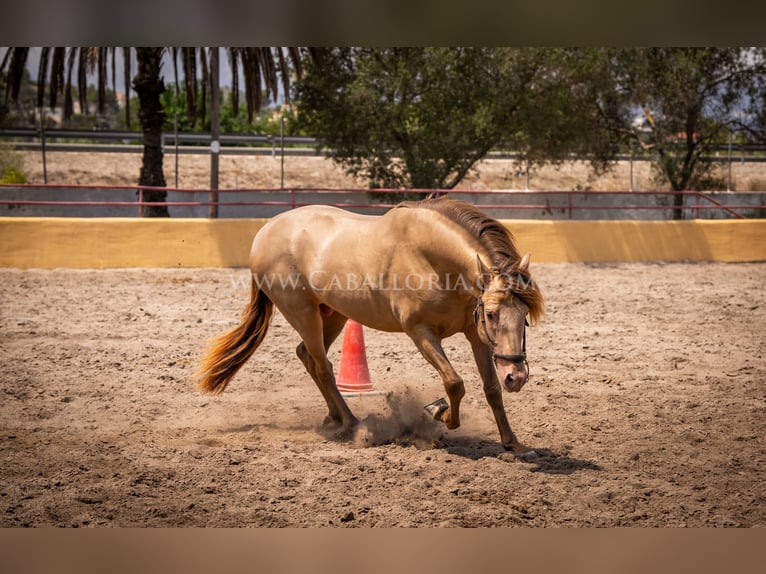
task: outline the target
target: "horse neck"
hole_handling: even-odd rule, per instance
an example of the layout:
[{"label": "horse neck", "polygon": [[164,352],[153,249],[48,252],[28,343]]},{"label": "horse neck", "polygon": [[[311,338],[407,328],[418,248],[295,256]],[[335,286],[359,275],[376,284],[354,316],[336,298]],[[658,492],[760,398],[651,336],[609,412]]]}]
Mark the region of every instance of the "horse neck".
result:
[{"label": "horse neck", "polygon": [[481,291],[478,286],[479,272],[476,258],[478,254],[484,263],[491,266],[493,260],[492,256],[484,246],[464,229],[451,221],[445,224],[440,216],[438,223],[423,232],[426,240],[421,248],[427,253],[427,257],[434,267],[441,266],[437,271],[455,274],[461,274],[466,284],[474,296],[481,296]]}]

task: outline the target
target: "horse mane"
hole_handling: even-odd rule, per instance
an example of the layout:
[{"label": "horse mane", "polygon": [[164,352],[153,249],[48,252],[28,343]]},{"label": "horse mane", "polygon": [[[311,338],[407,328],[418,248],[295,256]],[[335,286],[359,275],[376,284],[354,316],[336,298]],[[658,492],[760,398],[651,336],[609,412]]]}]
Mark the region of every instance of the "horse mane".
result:
[{"label": "horse mane", "polygon": [[493,269],[510,278],[516,275],[516,280],[509,280],[509,288],[528,306],[530,317],[534,323],[542,314],[544,307],[542,293],[527,270],[522,272],[518,268],[521,257],[516,247],[513,235],[505,226],[495,219],[488,216],[477,208],[463,201],[441,197],[439,198],[429,198],[419,201],[408,201],[400,203],[396,208],[406,208],[427,209],[440,213],[463,228],[487,250],[492,260]]}]

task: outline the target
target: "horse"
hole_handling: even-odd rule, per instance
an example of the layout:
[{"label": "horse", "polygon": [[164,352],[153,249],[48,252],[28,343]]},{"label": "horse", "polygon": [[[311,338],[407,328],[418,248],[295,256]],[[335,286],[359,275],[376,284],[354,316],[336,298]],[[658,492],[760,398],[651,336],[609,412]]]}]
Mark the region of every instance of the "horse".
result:
[{"label": "horse", "polygon": [[359,423],[338,390],[327,352],[349,318],[375,330],[406,333],[424,357],[440,375],[447,397],[424,407],[434,418],[453,430],[460,426],[460,403],[465,393],[464,382],[448,360],[440,341],[461,332],[469,341],[483,384],[483,390],[498,427],[502,446],[517,455],[535,454],[533,450],[520,442],[512,431],[503,404],[502,389],[518,393],[530,377],[526,351],[526,326],[540,317],[545,309],[541,291],[529,272],[530,253],[520,257],[511,233],[500,223],[466,202],[441,197],[400,203],[381,216],[362,215],[331,206],[311,205],[279,214],[264,225],[255,236],[250,253],[251,295],[239,325],[213,339],[200,365],[198,388],[207,393],[220,394],[265,338],[275,306],[302,338],[295,352],[323,396],[329,411],[322,424],[340,435],[350,435]]}]

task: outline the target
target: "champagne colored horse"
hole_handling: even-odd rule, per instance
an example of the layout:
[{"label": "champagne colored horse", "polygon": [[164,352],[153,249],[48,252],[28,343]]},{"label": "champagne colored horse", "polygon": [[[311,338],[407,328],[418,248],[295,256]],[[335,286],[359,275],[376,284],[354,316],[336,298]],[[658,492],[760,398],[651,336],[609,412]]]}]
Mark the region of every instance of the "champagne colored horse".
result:
[{"label": "champagne colored horse", "polygon": [[200,390],[219,394],[264,339],[275,305],[302,339],[296,352],[326,401],[329,411],[324,423],[349,434],[358,422],[337,389],[327,351],[349,318],[376,330],[407,333],[427,361],[440,373],[448,398],[425,408],[451,430],[460,426],[459,406],[465,392],[463,381],[447,359],[441,343],[442,339],[462,332],[470,343],[482,379],[484,392],[495,418],[503,447],[521,455],[532,450],[520,443],[512,431],[503,406],[501,385],[509,392],[518,392],[528,379],[525,343],[527,315],[533,322],[543,313],[543,297],[529,273],[529,254],[520,258],[509,232],[498,222],[466,203],[444,198],[403,203],[381,216],[366,216],[327,206],[308,206],[273,217],[256,235],[251,249],[252,294],[239,325],[215,339],[200,369]]}]

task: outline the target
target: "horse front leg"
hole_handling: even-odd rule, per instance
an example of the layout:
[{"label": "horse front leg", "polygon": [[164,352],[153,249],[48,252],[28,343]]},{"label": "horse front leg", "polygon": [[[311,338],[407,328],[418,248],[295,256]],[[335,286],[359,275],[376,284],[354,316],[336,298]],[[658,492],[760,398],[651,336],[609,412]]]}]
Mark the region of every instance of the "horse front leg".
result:
[{"label": "horse front leg", "polygon": [[474,356],[483,384],[485,396],[494,416],[501,438],[501,443],[504,448],[511,451],[518,456],[535,458],[536,454],[533,449],[521,443],[511,429],[503,403],[502,390],[493,361],[492,352],[486,344],[480,339],[476,330],[472,329],[465,334],[471,345]]},{"label": "horse front leg", "polygon": [[436,334],[429,330],[421,329],[409,334],[423,356],[440,374],[448,398],[448,402],[441,399],[431,404],[426,406],[426,410],[437,420],[444,422],[448,429],[457,429],[460,425],[459,410],[461,400],[465,394],[465,390],[463,381],[454,369],[447,358],[441,345],[441,341]]}]

